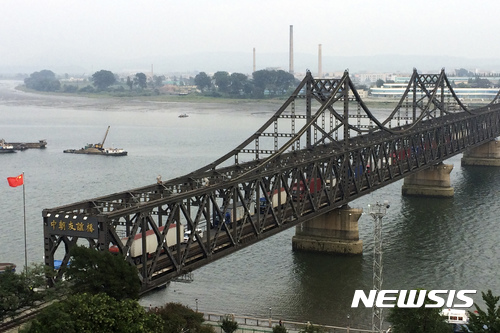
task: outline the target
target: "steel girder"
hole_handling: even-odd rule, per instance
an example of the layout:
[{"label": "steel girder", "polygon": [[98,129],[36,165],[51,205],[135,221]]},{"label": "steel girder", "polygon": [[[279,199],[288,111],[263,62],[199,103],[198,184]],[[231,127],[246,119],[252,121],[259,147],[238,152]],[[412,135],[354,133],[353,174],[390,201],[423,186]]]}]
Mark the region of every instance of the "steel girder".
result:
[{"label": "steel girder", "polygon": [[[456,98],[443,71],[439,74],[419,75],[415,70],[406,92],[391,115],[384,121],[377,120],[361,99],[346,71],[341,79],[313,79],[309,73],[275,115],[252,136],[235,149],[207,166],[185,176],[160,183],[43,211],[46,265],[53,267],[57,251],[63,251],[63,266],[67,264],[71,247],[85,239],[91,247],[106,251],[112,247],[138,268],[144,291],[161,285],[173,278],[314,217],[346,204],[356,198],[440,162],[469,148],[491,140],[500,134],[499,106],[496,98],[489,106],[470,111]],[[193,231],[185,243],[181,231],[180,224]]]}]

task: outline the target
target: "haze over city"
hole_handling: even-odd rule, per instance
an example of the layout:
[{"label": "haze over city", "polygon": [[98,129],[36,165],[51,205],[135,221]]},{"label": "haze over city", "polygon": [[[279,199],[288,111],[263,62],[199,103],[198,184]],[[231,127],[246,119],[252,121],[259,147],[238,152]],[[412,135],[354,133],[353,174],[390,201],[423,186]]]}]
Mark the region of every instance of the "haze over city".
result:
[{"label": "haze over city", "polygon": [[2,45],[0,73],[28,73],[46,68],[58,73],[90,74],[102,68],[116,72],[137,71],[150,71],[152,65],[157,73],[177,72],[216,71],[251,73],[253,69],[253,47],[256,51],[256,69],[277,68],[288,70],[289,58],[289,26],[294,25],[294,70],[301,73],[308,69],[316,73],[318,66],[318,44],[322,45],[323,72],[344,71],[411,71],[414,66],[420,70],[437,71],[444,67],[448,70],[460,67],[483,71],[500,71],[500,44],[493,41],[493,33],[500,29],[500,22],[497,18],[500,2],[492,0],[484,0],[476,3],[462,0],[422,1],[337,1],[244,0],[234,1],[221,0],[205,1],[197,0],[175,1],[62,1],[9,0],[2,3],[3,18],[0,22],[0,45]]}]

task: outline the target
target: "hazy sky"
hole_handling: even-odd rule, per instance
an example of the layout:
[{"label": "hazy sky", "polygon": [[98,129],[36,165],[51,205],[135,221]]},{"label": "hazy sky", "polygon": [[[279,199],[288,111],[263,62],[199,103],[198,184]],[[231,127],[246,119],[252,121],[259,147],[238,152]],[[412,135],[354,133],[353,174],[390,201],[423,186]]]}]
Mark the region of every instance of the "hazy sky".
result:
[{"label": "hazy sky", "polygon": [[80,66],[97,70],[101,68],[125,66],[130,59],[130,67],[136,66],[136,59],[142,60],[147,69],[157,57],[192,56],[199,53],[233,52],[244,53],[251,59],[254,46],[258,55],[269,53],[282,54],[283,67],[288,70],[289,26],[294,26],[294,52],[316,55],[321,43],[323,56],[353,56],[382,54],[448,56],[475,58],[497,58],[500,54],[500,43],[497,35],[500,30],[500,0],[427,0],[419,1],[397,0],[328,0],[305,1],[285,0],[191,0],[165,1],[137,0],[1,0],[0,33],[0,66]]}]

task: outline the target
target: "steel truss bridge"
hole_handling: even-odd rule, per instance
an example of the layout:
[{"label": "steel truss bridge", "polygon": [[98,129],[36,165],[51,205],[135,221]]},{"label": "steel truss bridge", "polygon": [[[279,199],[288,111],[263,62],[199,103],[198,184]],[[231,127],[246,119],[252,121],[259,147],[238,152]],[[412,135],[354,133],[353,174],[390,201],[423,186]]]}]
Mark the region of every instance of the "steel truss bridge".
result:
[{"label": "steel truss bridge", "polygon": [[[84,243],[92,248],[119,253],[138,268],[144,292],[164,284],[199,267],[317,216],[347,204],[354,199],[443,161],[470,148],[493,140],[500,135],[500,107],[498,95],[487,105],[471,109],[457,97],[444,71],[437,74],[419,74],[415,69],[405,92],[397,105],[385,120],[378,120],[364,103],[347,72],[339,79],[315,79],[309,72],[282,106],[265,124],[239,146],[210,164],[184,176],[147,186],[50,209],[43,210],[45,264],[54,268],[54,258],[63,257],[62,268],[69,262],[71,246]],[[183,230],[193,231],[185,242]],[[60,269],[55,281],[63,275]]]}]

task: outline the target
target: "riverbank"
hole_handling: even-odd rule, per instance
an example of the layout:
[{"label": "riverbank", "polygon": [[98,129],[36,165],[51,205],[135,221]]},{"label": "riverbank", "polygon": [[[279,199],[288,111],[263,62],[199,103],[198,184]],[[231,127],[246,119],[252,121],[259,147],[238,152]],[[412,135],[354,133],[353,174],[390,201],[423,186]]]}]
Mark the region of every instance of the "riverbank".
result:
[{"label": "riverbank", "polygon": [[[24,94],[43,97],[51,99],[57,98],[63,100],[61,102],[73,100],[79,108],[96,108],[100,110],[117,110],[123,107],[134,108],[140,111],[156,109],[163,109],[180,108],[187,105],[202,105],[207,109],[212,109],[216,108],[224,110],[229,109],[235,111],[252,109],[256,106],[260,108],[266,108],[269,110],[275,111],[284,104],[288,97],[286,96],[280,98],[264,99],[247,99],[216,97],[207,96],[195,93],[184,95],[172,94],[125,96],[114,96],[108,93],[73,93],[41,92],[25,88],[21,81],[16,81],[19,83],[13,88],[17,91]],[[394,109],[399,101],[392,98],[378,98],[366,97],[362,100],[369,108],[382,109]],[[350,103],[354,106],[358,103]]]},{"label": "riverbank", "polygon": [[51,99],[56,98],[64,100],[74,100],[77,104],[86,101],[88,106],[96,106],[105,109],[113,109],[112,105],[136,107],[142,103],[144,107],[151,108],[162,109],[165,105],[174,106],[189,105],[193,104],[197,105],[204,104],[209,106],[214,105],[225,106],[222,108],[250,105],[254,106],[257,105],[268,106],[275,109],[282,105],[287,98],[261,99],[247,99],[229,98],[205,96],[200,94],[194,93],[183,95],[174,94],[144,95],[116,96],[109,93],[73,93],[51,92],[44,92],[28,89],[19,80],[13,87],[14,91],[24,94],[34,96],[38,96]]},{"label": "riverbank", "polygon": [[[246,99],[206,96],[198,93],[190,93],[185,95],[162,93],[158,95],[136,94],[129,94],[128,90],[118,95],[106,92],[96,93],[84,93],[43,92],[25,88],[22,81],[13,81],[5,80],[0,82],[11,82],[13,92],[24,95],[23,100],[27,97],[34,99],[43,106],[50,107],[55,105],[49,102],[54,101],[59,107],[62,103],[82,109],[106,110],[110,111],[123,109],[139,111],[181,109],[188,107],[208,110],[231,111],[242,111],[258,109],[269,112],[274,112],[280,108],[289,97],[283,96],[279,98],[261,99]],[[401,99],[385,97],[368,97],[362,99],[365,105],[370,109],[394,110]],[[490,101],[469,101],[471,107],[486,105]],[[359,108],[358,103],[351,102],[351,109]],[[404,106],[401,110],[410,112],[410,106]]]}]

